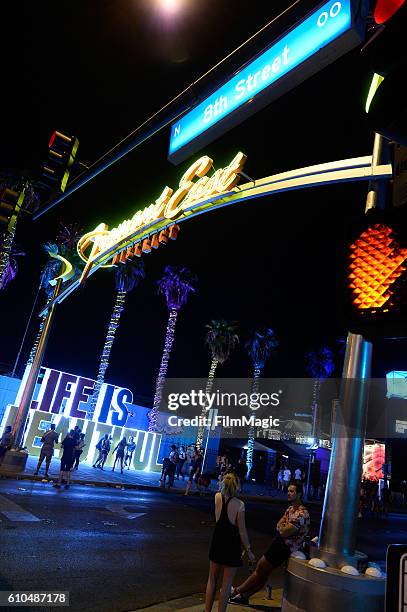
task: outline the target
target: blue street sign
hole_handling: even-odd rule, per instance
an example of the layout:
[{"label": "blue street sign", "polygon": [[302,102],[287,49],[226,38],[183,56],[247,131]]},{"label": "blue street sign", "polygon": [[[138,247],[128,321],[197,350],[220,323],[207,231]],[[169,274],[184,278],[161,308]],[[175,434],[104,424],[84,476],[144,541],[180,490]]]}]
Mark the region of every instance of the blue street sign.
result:
[{"label": "blue street sign", "polygon": [[169,149],[169,159],[175,163],[182,161],[191,154],[270,102],[336,59],[361,42],[362,37],[363,19],[356,24],[352,11],[351,0],[332,0],[325,3],[277,40],[265,51],[175,123],[171,127],[171,133]]}]

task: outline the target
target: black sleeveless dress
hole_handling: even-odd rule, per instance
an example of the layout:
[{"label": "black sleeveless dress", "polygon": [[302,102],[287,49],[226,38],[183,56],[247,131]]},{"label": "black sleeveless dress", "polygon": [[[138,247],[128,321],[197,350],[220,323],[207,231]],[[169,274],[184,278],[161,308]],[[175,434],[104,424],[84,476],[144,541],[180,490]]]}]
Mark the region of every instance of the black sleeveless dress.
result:
[{"label": "black sleeveless dress", "polygon": [[220,517],[216,523],[210,548],[209,557],[210,561],[219,564],[230,567],[238,567],[242,566],[242,557],[241,559],[242,549],[239,531],[237,525],[233,525],[228,518],[227,508],[229,503],[232,498],[229,498],[226,503],[222,495],[222,507]]}]

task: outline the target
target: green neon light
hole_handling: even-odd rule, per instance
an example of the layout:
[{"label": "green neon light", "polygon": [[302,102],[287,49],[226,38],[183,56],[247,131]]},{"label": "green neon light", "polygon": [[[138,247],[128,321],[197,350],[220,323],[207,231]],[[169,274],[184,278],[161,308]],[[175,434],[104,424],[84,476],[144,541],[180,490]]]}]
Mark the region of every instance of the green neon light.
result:
[{"label": "green neon light", "polygon": [[376,92],[380,85],[384,79],[385,78],[380,75],[376,73],[375,73],[372,78],[371,84],[370,87],[366,101],[365,110],[366,113],[368,113],[370,108],[371,103]]}]

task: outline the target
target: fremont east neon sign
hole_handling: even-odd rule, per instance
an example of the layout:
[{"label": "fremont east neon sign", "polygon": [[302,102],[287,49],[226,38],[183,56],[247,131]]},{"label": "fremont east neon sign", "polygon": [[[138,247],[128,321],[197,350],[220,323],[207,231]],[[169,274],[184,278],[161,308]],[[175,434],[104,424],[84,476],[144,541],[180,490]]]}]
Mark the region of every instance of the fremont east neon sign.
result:
[{"label": "fremont east neon sign", "polygon": [[[117,227],[109,230],[107,225],[103,223],[97,226],[93,231],[86,234],[78,241],[77,250],[80,257],[87,264],[82,274],[81,280],[85,279],[94,261],[110,251],[142,229],[164,220],[176,220],[187,209],[213,197],[219,198],[221,194],[230,192],[237,184],[240,178],[240,174],[247,157],[240,151],[225,168],[218,169],[211,176],[207,176],[213,165],[213,160],[207,156],[203,156],[191,165],[183,175],[176,190],[166,186],[155,202],[142,210],[135,213],[131,218],[124,221]],[[131,245],[135,247],[129,255],[141,255],[141,251],[137,249],[138,241]],[[90,253],[86,254],[90,247]]]}]

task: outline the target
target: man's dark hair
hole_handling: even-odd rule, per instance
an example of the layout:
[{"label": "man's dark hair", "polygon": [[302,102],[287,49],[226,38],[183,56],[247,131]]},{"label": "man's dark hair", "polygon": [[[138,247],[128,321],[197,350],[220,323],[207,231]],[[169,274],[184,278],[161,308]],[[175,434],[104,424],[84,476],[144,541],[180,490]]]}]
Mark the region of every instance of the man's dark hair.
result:
[{"label": "man's dark hair", "polygon": [[56,425],[54,424],[56,423],[52,423],[50,426],[50,430],[55,430]]},{"label": "man's dark hair", "polygon": [[302,484],[295,481],[291,481],[289,485],[290,486],[294,486],[296,489],[297,496],[301,498],[302,501],[303,497],[303,489]]}]

